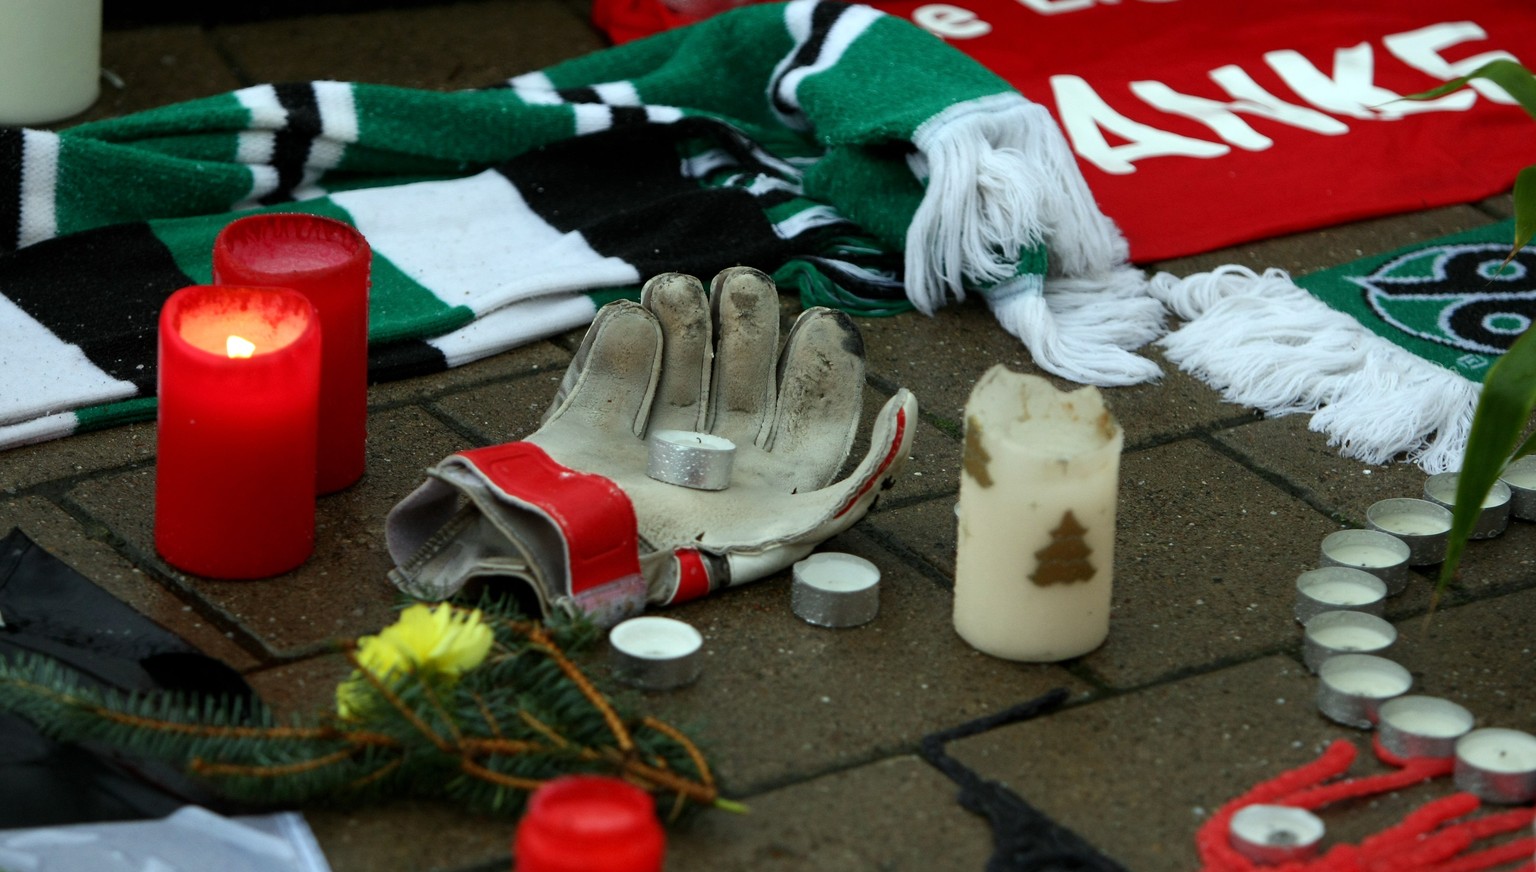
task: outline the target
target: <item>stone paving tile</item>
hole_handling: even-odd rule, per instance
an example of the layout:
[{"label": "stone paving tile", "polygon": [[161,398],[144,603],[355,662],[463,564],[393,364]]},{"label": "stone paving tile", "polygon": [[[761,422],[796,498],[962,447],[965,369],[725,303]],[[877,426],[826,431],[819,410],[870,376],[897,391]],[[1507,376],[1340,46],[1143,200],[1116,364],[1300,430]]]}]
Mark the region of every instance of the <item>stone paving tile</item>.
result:
[{"label": "stone paving tile", "polygon": [[[1316,544],[1337,525],[1208,447],[1188,440],[1123,456],[1119,516],[1117,524],[1115,593],[1109,642],[1082,662],[1114,687],[1135,686],[1175,672],[1199,668],[1292,644],[1295,626],[1290,614],[1296,574],[1315,565]],[[942,574],[953,578],[956,529],[952,499],[939,499],[876,513],[867,521],[880,537],[903,543]]]},{"label": "stone paving tile", "polygon": [[330,710],[335,706],[336,686],[351,674],[352,667],[343,654],[337,653],[321,655],[271,668],[262,668],[244,673],[246,680],[261,698],[273,711],[279,720],[285,722],[295,715],[310,719]]},{"label": "stone paving tile", "polygon": [[347,15],[321,15],[215,28],[214,39],[252,81],[283,82],[328,79],[434,89],[479,88],[604,47],[605,42],[586,22],[557,0],[503,0],[496,2],[446,4],[434,7]]},{"label": "stone paving tile", "polygon": [[102,38],[102,66],[110,75],[102,80],[100,98],[84,114],[68,120],[67,124],[118,116],[128,113],[229,91],[243,84],[225,62],[205,32],[194,26],[167,26],[137,29],[105,31]]},{"label": "stone paving tile", "polygon": [[[1187,872],[1198,867],[1194,838],[1199,825],[1219,807],[1259,783],[1312,760],[1334,739],[1348,739],[1364,750],[1363,734],[1326,721],[1314,708],[1315,681],[1299,663],[1284,657],[1271,657],[1185,680],[1077,707],[950,744],[950,754],[985,777],[1000,780],[1020,796],[1134,872]],[[1330,845],[1341,839],[1352,842],[1395,821],[1403,806],[1411,807],[1433,791],[1419,788],[1369,809],[1362,802],[1342,824],[1331,811],[1325,815]],[[1371,760],[1355,764],[1361,773],[1380,771]]]},{"label": "stone paving tile", "polygon": [[[706,869],[722,872],[757,870],[794,870],[800,872],[855,870],[895,870],[983,869],[991,851],[991,832],[986,820],[962,809],[955,799],[957,786],[917,757],[901,756],[752,797],[746,816],[709,811],[688,821],[669,836],[666,868],[675,872]],[[806,813],[814,809],[825,809],[825,814]]]},{"label": "stone paving tile", "polygon": [[506,869],[510,866],[510,844],[516,825],[514,820],[468,812],[451,804],[428,801],[401,800],[364,808],[306,810],[305,815],[333,872],[384,872],[388,870],[410,870],[414,872],[457,872],[461,870]]},{"label": "stone paving tile", "polygon": [[315,555],[299,569],[275,578],[258,581],[218,581],[193,577],[172,569],[154,556],[152,513],[154,473],[152,467],[81,484],[71,492],[71,497],[130,544],[142,566],[151,566],[234,621],[276,656],[296,656],[324,646],[328,640],[371,632],[389,621],[399,593],[385,578],[392,564],[383,546],[383,524],[388,510],[423,480],[422,470],[462,446],[460,438],[421,410],[403,409],[370,416],[368,470],[363,481],[346,491],[320,499],[317,510]]},{"label": "stone paving tile", "polygon": [[37,496],[12,500],[0,500],[0,535],[19,527],[32,541],[74,569],[87,579],[152,620],[175,633],[204,652],[238,670],[250,668],[257,662],[253,656],[234,642],[227,633],[211,623],[193,607],[147,578],[145,574],[106,545],[94,538],[76,521],[52,503]]},{"label": "stone paving tile", "polygon": [[1431,616],[1396,621],[1399,637],[1387,656],[1408,668],[1415,678],[1413,692],[1442,697],[1463,704],[1477,717],[1477,727],[1508,727],[1536,733],[1536,641],[1529,630],[1536,619],[1536,588],[1437,611]]},{"label": "stone paving tile", "polygon": [[153,457],[157,447],[154,422],[143,422],[96,432],[0,451],[0,492],[13,493],[47,481],[112,469],[141,462]]},{"label": "stone paving tile", "polygon": [[837,631],[804,623],[790,611],[788,576],[781,575],[667,611],[705,635],[705,671],[696,685],[670,692],[641,694],[639,706],[690,732],[712,758],[722,785],[730,796],[747,795],[832,769],[914,749],[921,735],[1031,699],[1052,688],[1065,686],[1080,694],[1088,688],[1058,666],[1014,664],[984,656],[969,648],[952,630],[949,594],[852,530],[821,548],[866,556],[882,569],[880,614],[871,624]]}]

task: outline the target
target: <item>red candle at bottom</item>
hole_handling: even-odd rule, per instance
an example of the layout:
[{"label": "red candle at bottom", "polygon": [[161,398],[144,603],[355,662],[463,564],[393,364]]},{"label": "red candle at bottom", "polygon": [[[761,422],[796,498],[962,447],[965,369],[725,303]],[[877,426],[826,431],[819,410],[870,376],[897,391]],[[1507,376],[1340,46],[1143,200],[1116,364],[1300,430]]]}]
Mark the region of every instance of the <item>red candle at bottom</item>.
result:
[{"label": "red candle at bottom", "polygon": [[650,794],[617,778],[577,775],[553,779],[534,792],[514,839],[513,848],[516,872],[661,872],[666,840]]},{"label": "red candle at bottom", "polygon": [[301,294],[287,289],[193,286],[174,292],[162,307],[159,328],[155,541],[157,550],[170,564],[194,574],[219,578],[260,578],[285,572],[306,561],[314,546],[315,487],[321,332],[314,306]]}]

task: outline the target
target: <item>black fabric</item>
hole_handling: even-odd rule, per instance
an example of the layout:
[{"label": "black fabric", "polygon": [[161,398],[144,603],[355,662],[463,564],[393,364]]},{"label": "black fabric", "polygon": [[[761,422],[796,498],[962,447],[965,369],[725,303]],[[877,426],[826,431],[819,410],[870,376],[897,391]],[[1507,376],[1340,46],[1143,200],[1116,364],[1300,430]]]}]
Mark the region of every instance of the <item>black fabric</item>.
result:
[{"label": "black fabric", "polygon": [[961,787],[958,798],[963,808],[987,818],[994,834],[994,852],[986,867],[986,872],[1126,872],[1125,868],[1106,857],[1077,834],[1061,826],[999,782],[982,778],[945,752],[946,743],[1015,722],[1031,719],[1056,708],[1068,698],[1066,689],[1057,689],[1033,700],[983,718],[925,737],[920,744],[920,756]]},{"label": "black fabric", "polygon": [[[19,184],[10,195],[0,195],[0,254],[14,251],[19,244],[21,213],[21,190]],[[22,128],[0,127],[0,177],[19,177],[23,154],[23,132]]]},{"label": "black fabric", "polygon": [[275,84],[274,90],[279,103],[287,113],[287,122],[274,136],[272,164],[278,171],[278,183],[276,189],[259,200],[264,206],[292,202],[294,190],[303,182],[306,165],[314,140],[322,131],[318,101],[311,83]]},{"label": "black fabric", "polygon": [[[255,700],[251,690],[238,673],[132,609],[32,542],[22,531],[13,529],[0,543],[0,658],[14,658],[20,651],[48,656],[74,670],[86,683],[128,691],[177,691],[196,695],[237,697],[248,705]],[[21,718],[0,713],[0,829],[161,817],[191,802],[228,813],[236,811],[165,766],[132,763],[92,748],[55,743]]]},{"label": "black fabric", "polygon": [[96,367],[116,378],[132,382],[142,395],[154,395],[157,354],[156,341],[159,313],[167,297],[176,290],[195,283],[178,266],[169,249],[155,235],[147,223],[132,223],[104,227],[48,240],[18,250],[3,260],[4,295],[63,341],[77,345]]}]

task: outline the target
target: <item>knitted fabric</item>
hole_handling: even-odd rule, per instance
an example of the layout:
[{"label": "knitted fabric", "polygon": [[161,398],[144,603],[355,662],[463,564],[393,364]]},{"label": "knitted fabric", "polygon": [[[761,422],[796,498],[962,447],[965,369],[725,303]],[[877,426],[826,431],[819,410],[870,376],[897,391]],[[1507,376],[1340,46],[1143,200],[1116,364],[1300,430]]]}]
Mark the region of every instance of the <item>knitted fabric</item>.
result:
[{"label": "knitted fabric", "polygon": [[155,314],[166,296],[181,286],[209,282],[211,240],[229,219],[258,210],[314,211],[357,225],[375,251],[370,332],[374,379],[414,375],[464,363],[589,322],[597,306],[667,269],[707,276],[735,263],[759,267],[811,302],[877,315],[913,306],[926,311],[977,290],[1050,372],[1081,381],[1116,385],[1157,377],[1153,364],[1128,352],[1162,331],[1162,311],[1125,260],[1125,243],[1095,204],[1047,113],[974,62],[902,20],[863,7],[798,0],[746,7],[700,24],[586,56],[482,90],[441,93],[336,81],[262,86],[54,132],[0,128],[0,448],[153,414]]}]

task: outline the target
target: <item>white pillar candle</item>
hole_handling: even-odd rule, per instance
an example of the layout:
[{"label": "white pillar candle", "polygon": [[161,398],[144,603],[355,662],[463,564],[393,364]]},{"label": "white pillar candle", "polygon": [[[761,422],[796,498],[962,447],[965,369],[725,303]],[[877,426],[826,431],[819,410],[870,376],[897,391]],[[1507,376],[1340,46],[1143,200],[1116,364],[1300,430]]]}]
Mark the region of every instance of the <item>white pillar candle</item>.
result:
[{"label": "white pillar candle", "polygon": [[87,109],[98,96],[100,72],[101,0],[0,0],[0,126],[42,125],[63,119]]},{"label": "white pillar candle", "polygon": [[1454,780],[1457,787],[1490,802],[1520,804],[1536,799],[1536,736],[1518,730],[1497,728],[1470,731],[1456,742]]},{"label": "white pillar candle", "polygon": [[967,402],[955,581],[954,622],[959,635],[977,649],[1000,658],[1051,663],[1084,654],[1099,646],[1108,635],[1119,462],[1124,434],[1094,387],[1061,393],[1043,378],[1015,373],[999,365],[982,375]]}]

